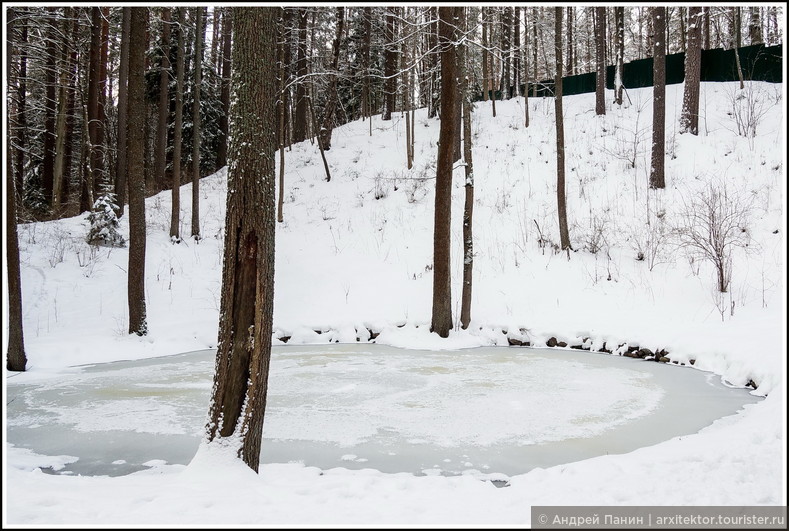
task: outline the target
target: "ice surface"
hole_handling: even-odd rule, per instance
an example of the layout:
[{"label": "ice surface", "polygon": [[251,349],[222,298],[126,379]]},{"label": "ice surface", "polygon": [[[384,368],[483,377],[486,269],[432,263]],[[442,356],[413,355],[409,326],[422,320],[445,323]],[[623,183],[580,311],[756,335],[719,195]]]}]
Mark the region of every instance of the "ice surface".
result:
[{"label": "ice surface", "polygon": [[[512,474],[600,455],[621,453],[696,431],[758,398],[720,384],[720,378],[698,370],[589,352],[497,347],[447,351],[421,351],[366,344],[273,347],[261,463],[298,462],[322,468],[374,468],[386,472],[461,474]],[[8,382],[8,442],[43,454],[79,456],[79,461],[67,464],[60,473],[119,475],[151,467],[151,461],[186,465],[193,457],[203,431],[214,370],[214,350],[158,358],[92,365],[56,380]]]}]

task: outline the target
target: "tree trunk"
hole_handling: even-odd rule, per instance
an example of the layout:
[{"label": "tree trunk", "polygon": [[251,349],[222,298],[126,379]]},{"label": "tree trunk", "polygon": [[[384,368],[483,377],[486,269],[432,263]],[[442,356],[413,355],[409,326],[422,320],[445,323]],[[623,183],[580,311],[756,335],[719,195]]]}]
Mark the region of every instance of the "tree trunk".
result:
[{"label": "tree trunk", "polygon": [[99,60],[99,76],[97,118],[98,122],[97,135],[97,143],[100,155],[100,170],[94,178],[94,196],[98,197],[108,184],[108,156],[106,142],[107,117],[106,113],[108,82],[109,19],[109,7],[101,7],[101,42]]},{"label": "tree trunk", "polygon": [[573,22],[573,6],[567,6],[567,18],[566,22],[567,34],[567,74],[570,76],[574,75],[573,61],[574,57]]},{"label": "tree trunk", "polygon": [[333,128],[335,109],[338,102],[337,87],[337,82],[339,75],[339,63],[340,41],[344,27],[345,13],[345,8],[340,6],[336,8],[337,16],[337,24],[335,36],[332,46],[332,60],[331,69],[333,74],[329,83],[327,102],[322,118],[320,130],[318,134],[318,140],[322,145],[325,152],[331,149],[331,139]]},{"label": "tree trunk", "polygon": [[455,38],[454,23],[455,8],[442,6],[438,7],[439,23],[439,42],[441,70],[441,121],[439,134],[434,219],[434,263],[431,331],[444,338],[448,337],[452,324],[450,255],[451,229],[451,204],[454,136],[458,133],[454,125],[455,107],[457,103],[457,90],[455,85],[457,64],[454,43]]},{"label": "tree trunk", "polygon": [[128,129],[127,133],[128,147],[129,227],[128,297],[129,317],[129,327],[128,332],[143,336],[147,334],[147,325],[145,295],[145,265],[146,243],[145,190],[143,161],[144,151],[144,124],[146,117],[144,70],[145,45],[143,46],[148,19],[148,7],[131,7],[128,94]]},{"label": "tree trunk", "polygon": [[[428,118],[435,118],[438,113],[440,80],[439,79],[439,52],[437,51],[438,43],[438,15],[436,6],[430,6],[429,11],[430,23],[428,31],[428,46],[430,51],[429,60],[430,78]],[[487,67],[483,60],[483,71],[487,73]],[[487,51],[483,47],[483,57],[486,57]],[[483,92],[485,92],[484,84],[483,80]],[[483,26],[483,32],[487,31]],[[488,96],[484,96],[486,102]]]},{"label": "tree trunk", "polygon": [[563,7],[555,7],[555,39],[556,61],[555,86],[555,107],[557,158],[557,199],[561,250],[570,249],[570,244],[566,208],[565,177],[565,153],[563,119],[562,100],[562,41],[561,32]]},{"label": "tree trunk", "polygon": [[[8,314],[8,345],[6,367],[8,371],[25,371],[27,362],[24,346],[21,283],[21,270],[17,230],[15,182],[12,169],[12,157],[6,156],[6,220],[7,234],[6,243],[8,290],[9,301]],[[12,49],[16,12],[16,8],[8,8],[6,27],[7,32],[6,61],[6,79],[11,80]],[[6,119],[7,126],[6,135],[7,145],[11,145],[12,116],[8,113]]]},{"label": "tree trunk", "polygon": [[653,26],[655,35],[659,37],[654,39],[654,45],[653,56],[654,60],[653,79],[654,92],[653,101],[653,130],[651,164],[649,183],[650,188],[665,188],[664,166],[665,160],[665,38],[661,38],[665,33],[665,7],[652,7]]},{"label": "tree trunk", "polygon": [[595,109],[596,115],[606,115],[605,98],[606,70],[605,57],[606,27],[606,7],[596,7],[595,33],[596,51],[596,102]]},{"label": "tree trunk", "polygon": [[286,123],[286,109],[287,105],[285,99],[287,89],[286,68],[286,50],[289,46],[288,31],[287,11],[284,7],[282,11],[282,24],[278,26],[282,29],[278,35],[278,44],[277,48],[278,60],[279,97],[277,99],[277,115],[279,122],[278,130],[279,156],[279,176],[277,190],[277,222],[283,222],[284,184],[285,163]]},{"label": "tree trunk", "polygon": [[481,6],[482,26],[482,77],[483,101],[488,101],[489,97],[489,80],[490,76],[489,69],[489,41],[488,28],[489,24],[487,20],[487,12],[488,8],[485,6]]},{"label": "tree trunk", "polygon": [[395,100],[397,84],[396,82],[397,74],[397,55],[395,39],[395,16],[393,11],[394,7],[387,7],[384,52],[384,107],[381,119],[386,121],[391,120],[391,115],[395,107]]},{"label": "tree trunk", "polygon": [[69,61],[70,54],[68,49],[73,45],[69,40],[71,35],[70,31],[72,12],[72,7],[65,7],[61,33],[61,53],[59,71],[57,110],[57,115],[55,129],[55,155],[53,177],[52,211],[54,215],[59,216],[64,196],[64,185],[68,178],[65,167],[67,146],[66,142],[68,102],[68,94],[71,88]]},{"label": "tree trunk", "polygon": [[154,193],[166,189],[166,163],[167,131],[170,105],[169,90],[169,82],[171,65],[169,60],[170,42],[170,29],[171,13],[169,8],[163,6],[161,13],[162,30],[160,46],[162,56],[161,60],[158,107],[158,121],[154,154]]},{"label": "tree trunk", "polygon": [[195,57],[194,70],[194,93],[192,113],[193,124],[192,141],[192,202],[191,235],[194,240],[201,240],[199,222],[199,194],[201,130],[200,107],[201,78],[203,42],[202,24],[204,7],[196,7]]},{"label": "tree trunk", "polygon": [[521,53],[520,30],[520,7],[516,6],[514,9],[513,22],[513,68],[514,94],[516,97],[521,95],[520,87],[521,81]]},{"label": "tree trunk", "polygon": [[694,135],[698,135],[700,80],[701,52],[701,7],[693,6],[689,8],[689,19],[687,41],[687,48],[685,56],[685,79],[682,112],[680,118],[680,133],[689,132]]},{"label": "tree trunk", "polygon": [[753,45],[758,44],[763,42],[760,18],[759,13],[760,8],[757,6],[751,6],[749,9],[749,36],[750,44]]},{"label": "tree trunk", "polygon": [[53,205],[54,170],[56,134],[55,129],[57,95],[56,90],[58,82],[57,53],[57,36],[59,32],[56,21],[57,13],[57,8],[49,6],[47,20],[47,34],[45,58],[45,66],[46,70],[45,77],[45,122],[42,178],[41,182],[44,197],[48,205]]},{"label": "tree trunk", "polygon": [[703,40],[702,49],[706,50],[710,49],[710,7],[702,7],[703,17]]},{"label": "tree trunk", "polygon": [[362,57],[363,81],[361,100],[361,107],[362,119],[371,118],[370,99],[370,70],[371,26],[372,8],[368,6],[363,8],[363,32]]},{"label": "tree trunk", "polygon": [[501,99],[510,99],[511,73],[510,49],[511,43],[510,35],[512,26],[511,20],[512,6],[503,6],[501,13],[501,27],[500,36],[502,60],[502,74],[500,86]]},{"label": "tree trunk", "polygon": [[103,167],[103,155],[100,140],[102,136],[100,132],[102,125],[99,115],[99,110],[101,35],[101,8],[94,6],[91,10],[91,33],[90,62],[88,76],[88,88],[87,111],[89,148],[90,177],[85,184],[89,190],[89,202],[88,209],[92,209],[97,186],[100,181]]},{"label": "tree trunk", "polygon": [[[474,180],[472,151],[471,118],[472,104],[469,89],[469,68],[468,45],[464,43],[460,48],[461,57],[459,61],[463,123],[463,152],[465,176],[464,196],[463,231],[464,260],[463,265],[463,278],[460,321],[462,329],[467,329],[470,323],[471,317],[472,284],[473,272],[473,230]],[[515,13],[515,36],[519,34],[520,18],[520,13],[517,7]],[[519,40],[515,41],[516,58],[520,53]],[[467,15],[463,16],[463,29],[465,33],[467,26]],[[516,87],[518,78],[516,73]]]},{"label": "tree trunk", "polygon": [[524,91],[524,127],[528,128],[530,119],[529,116],[529,68],[528,59],[529,55],[528,36],[528,18],[527,14],[528,8],[524,6],[523,11],[524,40],[523,41],[524,45],[523,58]]},{"label": "tree trunk", "polygon": [[538,52],[538,31],[537,27],[539,18],[539,7],[532,7],[532,61],[533,73],[532,77],[534,81],[533,92],[533,97],[537,98],[537,83],[539,79],[538,74],[538,66],[537,62]]},{"label": "tree trunk", "polygon": [[171,242],[180,243],[180,197],[182,153],[183,104],[185,58],[184,31],[185,7],[177,7],[177,24],[176,28],[177,36],[176,81],[175,100],[175,115],[173,146],[172,195],[172,203],[170,233]]},{"label": "tree trunk", "polygon": [[[209,442],[219,439],[235,445],[237,454],[252,470],[258,471],[267,393],[272,331],[275,227],[274,210],[275,95],[276,8],[234,8],[236,36],[233,61],[237,74],[232,108],[234,129],[231,144],[231,163],[228,173],[227,209],[218,350],[209,419],[206,429]],[[253,175],[259,178],[244,178]]]},{"label": "tree trunk", "polygon": [[624,7],[615,7],[616,41],[616,60],[615,89],[615,103],[619,105],[623,104],[623,89],[624,47]]},{"label": "tree trunk", "polygon": [[[15,185],[17,192],[20,196],[24,188],[24,166],[26,156],[27,132],[26,107],[27,63],[27,52],[28,28],[27,21],[23,18],[14,21],[14,25],[19,25],[19,71],[17,87],[16,116],[13,125],[15,127],[14,142],[15,149],[14,164]],[[13,12],[15,16],[15,10],[9,10],[9,17]],[[10,31],[7,38],[12,38]]]},{"label": "tree trunk", "polygon": [[293,122],[293,143],[303,142],[307,137],[308,109],[306,77],[307,73],[306,45],[307,35],[307,18],[308,14],[306,8],[298,8],[298,15],[297,47],[296,70],[297,79],[295,97],[295,114]]},{"label": "tree trunk", "polygon": [[227,165],[228,134],[229,128],[229,114],[230,98],[232,40],[233,9],[224,6],[222,14],[222,78],[220,98],[222,110],[219,121],[220,133],[220,142],[218,147],[217,160],[217,164],[220,168]]},{"label": "tree trunk", "polygon": [[131,12],[129,7],[123,7],[119,71],[118,92],[118,119],[117,142],[117,162],[115,182],[115,190],[117,202],[119,209],[118,218],[123,215],[126,199],[127,177],[127,127],[128,105],[128,70],[130,18]]}]

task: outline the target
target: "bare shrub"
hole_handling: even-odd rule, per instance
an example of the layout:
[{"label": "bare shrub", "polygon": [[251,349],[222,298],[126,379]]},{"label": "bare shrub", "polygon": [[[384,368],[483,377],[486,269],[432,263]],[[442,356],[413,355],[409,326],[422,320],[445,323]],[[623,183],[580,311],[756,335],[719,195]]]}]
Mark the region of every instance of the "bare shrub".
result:
[{"label": "bare shrub", "polygon": [[718,292],[724,293],[728,290],[732,272],[732,251],[736,248],[747,249],[750,244],[750,236],[748,232],[748,223],[752,205],[752,196],[732,189],[724,182],[718,184],[709,182],[705,187],[690,195],[688,202],[680,195],[683,207],[678,217],[678,223],[675,228],[680,244],[694,257],[698,257],[713,264],[717,273]]}]

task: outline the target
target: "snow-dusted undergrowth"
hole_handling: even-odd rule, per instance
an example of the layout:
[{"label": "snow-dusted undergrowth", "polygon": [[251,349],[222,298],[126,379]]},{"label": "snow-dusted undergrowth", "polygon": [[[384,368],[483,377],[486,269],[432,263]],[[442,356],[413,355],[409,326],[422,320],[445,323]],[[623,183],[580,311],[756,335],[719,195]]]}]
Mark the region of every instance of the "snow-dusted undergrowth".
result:
[{"label": "snow-dusted undergrowth", "polygon": [[[608,103],[606,116],[594,116],[594,94],[565,97],[567,195],[570,236],[575,253],[557,253],[555,138],[552,99],[529,99],[531,127],[523,128],[523,97],[498,103],[496,119],[488,105],[478,103],[473,114],[475,189],[474,233],[475,249],[472,325],[443,340],[429,333],[432,275],[433,194],[438,123],[417,110],[415,168],[406,170],[404,118],[397,114],[387,123],[374,116],[372,137],[365,121],[336,128],[328,158],[333,180],[325,182],[318,149],[307,140],[286,153],[284,222],[276,227],[275,338],[288,336],[291,343],[367,341],[373,331],[379,344],[435,349],[507,344],[507,332],[542,346],[552,336],[569,343],[588,337],[596,348],[627,343],[669,351],[672,360],[717,373],[736,386],[753,380],[767,400],[694,436],[631,453],[532,472],[513,479],[511,488],[498,490],[461,478],[432,478],[340,471],[322,475],[281,465],[265,467],[260,481],[238,469],[220,479],[255,486],[243,496],[256,508],[249,513],[235,510],[240,522],[287,522],[287,508],[313,504],[299,522],[379,522],[445,522],[487,522],[528,523],[529,503],[642,503],[647,484],[660,484],[663,503],[725,504],[786,503],[782,489],[783,395],[785,391],[785,118],[781,84],[749,82],[741,92],[735,83],[702,83],[699,137],[677,132],[683,85],[667,86],[666,190],[648,190],[652,110],[652,89],[630,90],[622,108]],[[169,240],[170,191],[146,200],[148,227],[146,287],[149,336],[127,336],[126,277],[129,249],[88,247],[86,216],[19,226],[26,347],[31,371],[58,371],[69,365],[164,355],[216,346],[227,174],[223,170],[200,181],[202,241],[173,244]],[[151,520],[167,522],[219,518],[199,504],[212,487],[199,487],[183,474],[112,479],[49,477],[18,471],[11,459],[16,522],[52,521],[20,506],[78,483],[93,492],[104,482],[160,492],[153,503],[163,508]],[[708,185],[723,186],[747,212],[746,244],[732,251],[730,292],[718,294],[714,266],[682,247],[675,230]],[[461,283],[463,168],[457,167],[453,192],[453,305],[458,318]],[[740,136],[737,121],[743,102],[756,102],[760,110],[755,136]],[[104,505],[117,505],[118,521],[146,521],[130,498],[118,504],[106,488]],[[74,515],[75,521],[106,522],[95,510]],[[194,499],[167,506],[182,488],[190,488]],[[181,220],[186,230],[190,219],[190,201],[182,201]],[[436,495],[430,508],[418,505],[427,491]],[[193,475],[209,472],[196,464],[186,469]],[[128,236],[128,218],[123,217],[119,232]],[[258,506],[262,495],[271,501],[266,510]],[[184,185],[181,197],[191,195],[191,185]],[[396,494],[394,505],[381,499]]]}]

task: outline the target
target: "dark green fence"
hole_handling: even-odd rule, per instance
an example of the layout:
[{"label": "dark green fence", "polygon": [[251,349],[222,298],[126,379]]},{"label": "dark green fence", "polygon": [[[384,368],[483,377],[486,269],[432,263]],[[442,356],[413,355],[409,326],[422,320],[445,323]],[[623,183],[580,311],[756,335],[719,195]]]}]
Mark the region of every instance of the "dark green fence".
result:
[{"label": "dark green fence", "polygon": [[[744,79],[777,83],[782,83],[783,46],[779,45],[768,47],[762,44],[738,48],[740,61]],[[701,51],[701,81],[738,81],[738,77],[734,50],[713,49]],[[653,58],[645,58],[624,64],[622,79],[625,89],[653,86]],[[591,72],[563,78],[563,95],[572,95],[595,92],[596,72]],[[684,81],[684,53],[666,55],[666,84],[676,84]],[[535,87],[537,97],[553,97],[554,79],[529,84],[529,96],[533,98]],[[606,71],[606,89],[614,89],[615,66],[609,64]],[[474,101],[482,101],[482,93],[475,97]],[[500,91],[496,90],[495,97],[500,99]],[[525,86],[521,84],[519,93],[523,93]],[[510,97],[514,87],[509,87]]]}]

